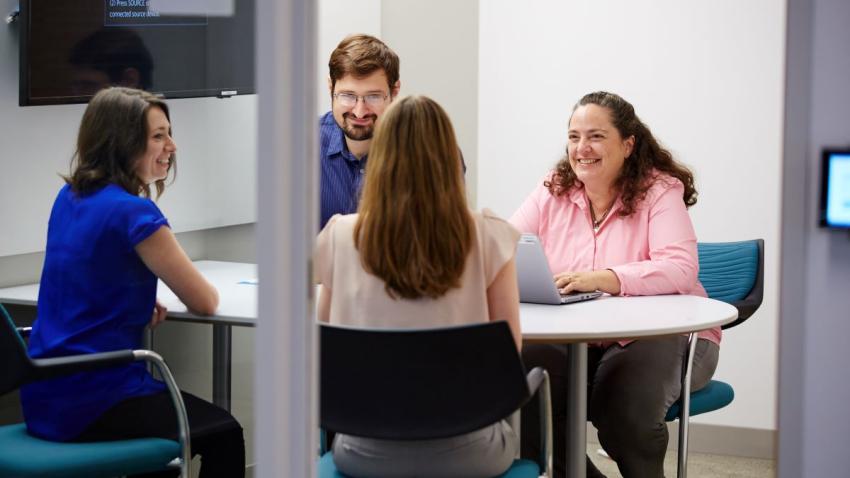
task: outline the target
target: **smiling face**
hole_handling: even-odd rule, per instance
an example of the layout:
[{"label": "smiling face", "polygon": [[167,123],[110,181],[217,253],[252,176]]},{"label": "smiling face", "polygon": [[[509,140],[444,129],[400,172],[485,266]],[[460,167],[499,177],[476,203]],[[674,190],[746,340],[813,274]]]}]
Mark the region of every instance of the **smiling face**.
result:
[{"label": "smiling face", "polygon": [[[334,119],[349,140],[356,141],[371,140],[377,119],[382,114],[398,91],[398,85],[390,91],[386,74],[383,70],[378,70],[366,76],[358,78],[352,75],[346,75],[337,81],[332,87],[331,94],[347,94],[359,96],[354,106],[344,106],[341,101],[332,97],[332,108]],[[369,95],[380,95],[387,97],[380,105],[369,106],[363,97]]]},{"label": "smiling face", "polygon": [[568,145],[567,149],[570,165],[578,180],[590,189],[606,190],[610,189],[618,177],[626,159],[631,154],[635,140],[633,136],[623,139],[611,120],[609,109],[593,104],[576,107],[570,120],[568,135]]},{"label": "smiling face", "polygon": [[156,106],[151,106],[146,114],[147,132],[146,149],[136,161],[135,170],[137,177],[145,184],[151,184],[156,181],[166,179],[171,165],[172,156],[176,149],[176,144],[172,138],[170,123],[164,111]]}]

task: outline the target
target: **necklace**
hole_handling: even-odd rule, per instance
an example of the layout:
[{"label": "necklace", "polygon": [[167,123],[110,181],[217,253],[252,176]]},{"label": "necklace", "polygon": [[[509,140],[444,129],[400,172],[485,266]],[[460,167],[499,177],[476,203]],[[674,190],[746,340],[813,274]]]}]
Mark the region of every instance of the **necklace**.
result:
[{"label": "necklace", "polygon": [[590,211],[591,215],[592,225],[594,232],[598,231],[602,223],[613,206],[613,201],[597,219],[591,202],[590,207]]}]

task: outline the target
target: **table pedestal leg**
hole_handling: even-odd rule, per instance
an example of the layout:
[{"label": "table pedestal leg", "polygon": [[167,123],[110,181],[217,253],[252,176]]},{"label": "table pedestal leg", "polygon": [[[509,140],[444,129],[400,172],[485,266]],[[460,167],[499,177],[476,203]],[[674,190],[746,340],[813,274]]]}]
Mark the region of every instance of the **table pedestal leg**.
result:
[{"label": "table pedestal leg", "polygon": [[213,403],[228,411],[231,410],[231,327],[230,325],[216,325],[213,325],[213,375],[212,379]]},{"label": "table pedestal leg", "polygon": [[678,467],[677,478],[687,478],[688,447],[688,436],[690,409],[690,400],[693,360],[698,339],[698,334],[694,332],[689,334],[688,350],[683,370],[681,401],[681,406],[678,441]]},{"label": "table pedestal leg", "polygon": [[586,394],[587,380],[587,343],[573,343],[568,345],[568,370],[569,374],[567,410],[567,434],[566,438],[567,456],[567,477],[586,477],[586,428],[587,398]]}]

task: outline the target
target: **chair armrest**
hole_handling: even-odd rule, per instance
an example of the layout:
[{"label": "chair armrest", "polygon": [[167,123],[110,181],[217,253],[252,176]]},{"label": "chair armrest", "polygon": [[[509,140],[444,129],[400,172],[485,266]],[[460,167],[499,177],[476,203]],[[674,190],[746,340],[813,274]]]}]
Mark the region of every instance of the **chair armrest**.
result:
[{"label": "chair armrest", "polygon": [[136,360],[131,350],[117,351],[76,355],[52,358],[34,359],[31,361],[35,368],[35,380],[40,380],[80,372],[96,370],[130,363]]},{"label": "chair armrest", "polygon": [[135,360],[143,360],[152,363],[158,370],[169,392],[177,415],[178,435],[178,441],[181,446],[180,478],[190,478],[191,474],[191,447],[188,418],[182,396],[174,378],[165,362],[161,356],[153,351],[145,350],[135,350],[131,352]]},{"label": "chair armrest", "polygon": [[538,389],[545,379],[546,371],[541,367],[536,367],[527,373],[527,382],[531,395],[537,393]]},{"label": "chair armrest", "polygon": [[151,362],[158,370],[167,388],[177,415],[178,441],[181,446],[181,478],[189,478],[191,474],[191,448],[188,419],[181,393],[169,369],[160,355],[148,350],[123,350],[116,351],[32,360],[35,370],[36,380],[111,367],[138,361]]},{"label": "chair armrest", "polygon": [[[540,438],[541,446],[541,455],[537,461],[541,469],[547,477],[552,477],[553,458],[552,457],[552,413],[550,383],[549,376],[545,369],[541,367],[536,367],[527,374],[527,383],[532,394],[537,393],[539,402],[540,418],[540,426],[541,434]],[[518,429],[516,432],[521,433]]]}]

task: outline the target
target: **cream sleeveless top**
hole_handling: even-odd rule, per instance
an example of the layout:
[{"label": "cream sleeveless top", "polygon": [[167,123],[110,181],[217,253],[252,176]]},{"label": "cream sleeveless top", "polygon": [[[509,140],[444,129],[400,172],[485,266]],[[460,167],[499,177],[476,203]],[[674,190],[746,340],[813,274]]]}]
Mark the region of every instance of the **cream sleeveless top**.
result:
[{"label": "cream sleeveless top", "polygon": [[486,209],[481,212],[472,212],[475,224],[475,239],[466,260],[460,287],[452,289],[439,298],[395,299],[387,294],[384,281],[363,269],[359,253],[354,245],[353,232],[357,214],[333,217],[319,235],[314,255],[314,268],[317,280],[332,291],[330,310],[330,324],[377,328],[418,328],[441,327],[489,321],[486,291],[506,263],[515,255],[519,232],[511,225]]}]

